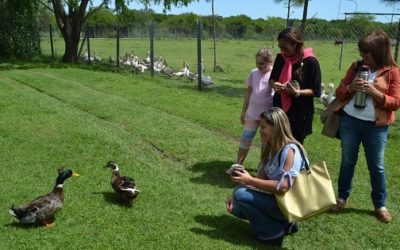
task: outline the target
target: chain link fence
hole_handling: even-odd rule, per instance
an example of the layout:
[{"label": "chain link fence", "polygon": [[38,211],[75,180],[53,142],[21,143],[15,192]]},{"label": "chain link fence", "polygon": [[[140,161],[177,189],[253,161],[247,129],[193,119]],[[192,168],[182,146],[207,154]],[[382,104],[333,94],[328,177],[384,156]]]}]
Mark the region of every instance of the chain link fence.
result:
[{"label": "chain link fence", "polygon": [[[393,45],[392,50],[394,54],[397,50],[398,24],[391,25],[374,22],[363,22],[357,25],[354,20],[343,21],[339,19],[340,25],[334,25],[330,22],[322,20],[315,21],[309,20],[304,33],[305,47],[312,47],[320,63],[323,74],[323,82],[338,82],[337,75],[342,75],[351,62],[360,58],[357,46],[358,40],[362,35],[373,30],[384,30],[390,37]],[[263,27],[257,26],[247,26],[236,23],[222,26],[217,23],[215,30],[209,25],[203,26],[201,30],[202,46],[202,58],[208,72],[212,72],[216,64],[226,72],[242,71],[243,76],[247,74],[248,68],[243,69],[244,61],[253,62],[255,53],[259,47],[271,47],[275,52],[279,52],[276,40],[277,34],[285,28],[285,23],[280,23]],[[88,27],[87,31],[90,39],[91,54],[99,57],[102,61],[114,64],[116,60],[117,48],[117,32],[119,28],[119,49],[120,59],[126,58],[130,55],[135,55],[142,60],[147,57],[150,50],[150,25],[143,25],[130,23],[125,25],[117,25],[108,26],[100,25]],[[197,64],[196,24],[186,24],[178,26],[172,26],[160,23],[154,23],[154,57],[167,62],[168,66],[176,70],[180,70],[184,64],[188,64],[191,71],[196,72]],[[50,38],[50,29],[44,25],[41,34],[41,46],[43,54],[59,56],[63,54],[63,41],[59,32],[52,32],[54,37]],[[293,22],[292,26],[300,28],[300,22]],[[83,45],[81,53],[87,53],[87,46]],[[54,43],[54,52],[50,48],[51,38]],[[86,33],[82,32],[82,40]],[[213,38],[215,33],[215,45]]]}]

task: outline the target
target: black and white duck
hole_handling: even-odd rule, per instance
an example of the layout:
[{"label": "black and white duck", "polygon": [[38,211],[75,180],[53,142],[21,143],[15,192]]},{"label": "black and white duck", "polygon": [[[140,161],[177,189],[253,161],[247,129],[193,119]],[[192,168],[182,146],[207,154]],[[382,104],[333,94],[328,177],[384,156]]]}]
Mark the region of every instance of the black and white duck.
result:
[{"label": "black and white duck", "polygon": [[110,161],[104,166],[112,169],[111,186],[122,201],[131,201],[137,197],[140,191],[137,189],[135,180],[133,178],[125,176],[121,176],[120,173],[119,168],[116,162],[114,161]]},{"label": "black and white duck", "polygon": [[45,195],[37,197],[37,198],[23,206],[17,207],[12,206],[12,207],[9,211],[10,214],[15,217],[21,222],[25,224],[41,223],[47,227],[54,227],[54,214],[60,210],[63,206],[64,200],[63,185],[64,181],[72,176],[80,176],[74,172],[70,169],[60,168],[58,171],[58,175],[55,186],[51,192]]}]

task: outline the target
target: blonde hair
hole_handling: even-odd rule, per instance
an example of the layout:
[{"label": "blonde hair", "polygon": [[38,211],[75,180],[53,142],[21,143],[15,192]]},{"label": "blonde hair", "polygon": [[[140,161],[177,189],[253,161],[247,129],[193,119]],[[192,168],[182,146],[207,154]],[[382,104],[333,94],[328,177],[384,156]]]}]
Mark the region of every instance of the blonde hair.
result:
[{"label": "blonde hair", "polygon": [[262,120],[263,120],[272,127],[272,138],[270,142],[266,146],[263,150],[261,158],[261,164],[265,165],[269,159],[276,154],[286,145],[290,143],[297,144],[301,149],[306,156],[306,152],[303,146],[296,140],[292,134],[290,126],[289,120],[285,112],[281,109],[277,107],[272,107],[267,111],[263,112],[260,116]]},{"label": "blonde hair", "polygon": [[271,62],[272,64],[273,58],[273,50],[270,48],[260,48],[255,55],[256,59],[258,58],[262,58],[263,60],[267,62]]}]

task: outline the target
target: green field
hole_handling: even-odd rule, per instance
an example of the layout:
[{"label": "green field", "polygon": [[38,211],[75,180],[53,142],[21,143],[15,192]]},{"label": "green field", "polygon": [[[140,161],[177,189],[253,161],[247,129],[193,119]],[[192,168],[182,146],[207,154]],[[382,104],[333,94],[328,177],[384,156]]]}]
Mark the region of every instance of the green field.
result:
[{"label": "green field", "polygon": [[[0,249],[236,249],[264,249],[253,238],[249,224],[226,214],[224,202],[234,186],[224,171],[235,160],[241,129],[239,117],[245,91],[244,79],[254,64],[253,55],[256,49],[263,45],[256,42],[227,42],[220,55],[227,70],[222,73],[212,73],[216,84],[200,92],[195,83],[188,80],[127,73],[104,72],[86,67],[64,65],[57,63],[4,63],[0,64],[0,155],[3,162],[0,201],[1,210]],[[361,151],[349,208],[340,214],[326,213],[301,223],[298,234],[284,238],[284,247],[290,249],[398,249],[397,233],[400,229],[399,218],[399,171],[397,170],[400,126],[398,121],[391,129],[385,159],[387,172],[388,194],[387,206],[395,217],[391,224],[383,224],[373,217],[368,170]],[[57,167],[64,164],[81,174],[81,177],[68,179],[65,184],[65,204],[61,212],[57,214],[54,228],[23,226],[6,212],[13,205],[20,205],[51,190],[55,181]],[[340,141],[320,136],[319,115],[323,106],[316,101],[317,111],[314,123],[314,133],[306,139],[305,146],[312,162],[326,161],[336,188],[340,158]],[[142,193],[131,207],[117,203],[110,185],[111,172],[103,167],[109,159],[119,162],[122,173],[135,178]],[[260,148],[253,147],[244,165],[255,174]],[[172,53],[167,57],[187,55],[184,48],[189,47],[189,41],[181,41],[182,53]],[[335,82],[345,72],[336,72],[324,70],[323,75],[331,74]],[[322,58],[322,51],[319,62],[328,62],[330,58]]]}]

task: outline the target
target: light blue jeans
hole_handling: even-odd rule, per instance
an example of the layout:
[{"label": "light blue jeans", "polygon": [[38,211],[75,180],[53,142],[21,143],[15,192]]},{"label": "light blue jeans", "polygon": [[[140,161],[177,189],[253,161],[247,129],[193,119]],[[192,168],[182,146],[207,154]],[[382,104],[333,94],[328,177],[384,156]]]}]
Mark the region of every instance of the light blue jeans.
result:
[{"label": "light blue jeans", "polygon": [[252,228],[256,235],[262,240],[268,240],[277,238],[284,235],[284,230],[290,225],[283,216],[277,204],[274,196],[249,189],[243,186],[237,186],[233,192],[233,207],[232,214],[237,217],[249,221]]},{"label": "light blue jeans", "polygon": [[371,197],[375,208],[379,208],[385,206],[386,198],[386,183],[384,163],[384,152],[387,141],[388,130],[388,126],[377,127],[374,122],[364,121],[353,117],[343,112],[340,121],[340,131],[342,154],[342,158],[338,183],[339,198],[346,200],[349,196],[351,191],[352,185],[351,185],[354,174],[359,152],[360,143],[362,143],[370,175],[371,187],[372,185]]}]

